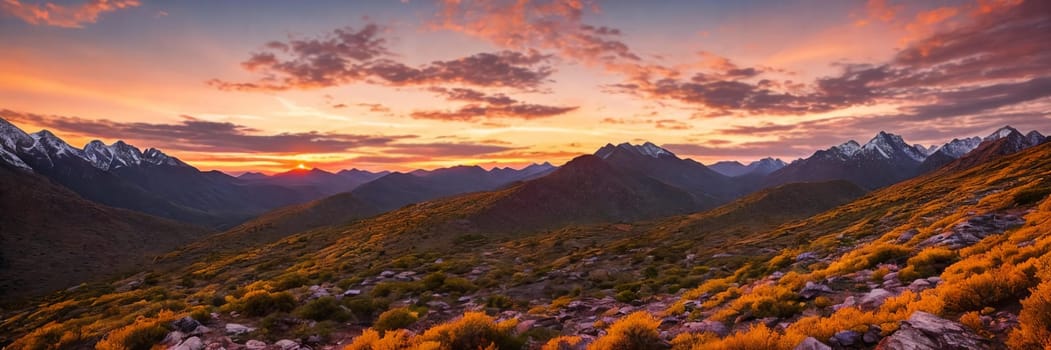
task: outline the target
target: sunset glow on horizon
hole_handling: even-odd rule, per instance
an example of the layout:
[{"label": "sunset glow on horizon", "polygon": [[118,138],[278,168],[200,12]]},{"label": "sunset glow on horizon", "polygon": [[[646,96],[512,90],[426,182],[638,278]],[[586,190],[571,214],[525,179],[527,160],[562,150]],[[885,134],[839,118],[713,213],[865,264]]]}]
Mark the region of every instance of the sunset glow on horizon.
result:
[{"label": "sunset glow on horizon", "polygon": [[650,141],[703,163],[725,160],[750,161],[770,156],[789,161],[850,139],[865,142],[881,129],[900,134],[911,144],[940,144],[955,137],[982,136],[1003,125],[1051,132],[1051,52],[1046,26],[1026,25],[1051,11],[1048,1],[978,0],[923,2],[893,1],[648,2],[532,1],[257,1],[250,4],[228,1],[54,1],[13,0],[0,3],[0,46],[0,116],[30,132],[48,128],[78,148],[96,138],[108,143],[123,140],[142,148],[156,147],[203,170],[281,172],[293,169],[406,170],[461,165],[518,167],[548,161],[557,165],[609,143]]}]

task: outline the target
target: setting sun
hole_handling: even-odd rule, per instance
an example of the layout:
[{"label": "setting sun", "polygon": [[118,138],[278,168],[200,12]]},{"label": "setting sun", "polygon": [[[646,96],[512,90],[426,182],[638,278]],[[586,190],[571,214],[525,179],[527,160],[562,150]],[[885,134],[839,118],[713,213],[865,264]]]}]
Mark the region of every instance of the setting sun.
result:
[{"label": "setting sun", "polygon": [[301,163],[297,165],[297,168],[300,169],[306,169],[306,166],[303,164]]}]

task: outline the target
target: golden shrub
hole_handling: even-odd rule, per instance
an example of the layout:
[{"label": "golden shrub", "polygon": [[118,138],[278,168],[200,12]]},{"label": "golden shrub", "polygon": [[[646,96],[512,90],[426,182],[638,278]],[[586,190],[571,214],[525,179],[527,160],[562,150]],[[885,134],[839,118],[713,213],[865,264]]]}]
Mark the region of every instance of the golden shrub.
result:
[{"label": "golden shrub", "polygon": [[735,333],[725,338],[712,342],[701,344],[693,347],[694,350],[705,350],[709,349],[718,350],[789,350],[794,348],[805,338],[794,335],[787,335],[779,333],[762,324],[758,324],[745,331]]},{"label": "golden shrub", "polygon": [[485,349],[491,347],[497,349],[519,349],[524,343],[513,334],[514,329],[518,321],[513,319],[497,323],[492,317],[480,312],[467,312],[461,318],[432,327],[425,332],[419,337],[421,342],[434,342],[440,344],[440,349]]},{"label": "golden shrub", "polygon": [[542,346],[540,350],[569,350],[573,349],[582,342],[582,338],[578,336],[560,336],[555,338],[551,339]]},{"label": "golden shrub", "polygon": [[382,332],[383,331],[406,328],[414,323],[418,320],[418,314],[406,308],[402,307],[388,310],[380,314],[374,326],[375,329]]},{"label": "golden shrub", "polygon": [[1011,348],[1028,349],[1051,348],[1051,281],[1045,281],[1037,286],[1029,297],[1022,301],[1022,309],[1019,315],[1020,326],[1009,334],[1008,344]]},{"label": "golden shrub", "polygon": [[973,311],[962,314],[959,319],[959,322],[965,326],[976,332],[980,332],[984,331],[984,325],[978,312],[974,311]]},{"label": "golden shrub", "polygon": [[708,332],[703,332],[701,333],[682,333],[676,336],[671,342],[672,350],[690,350],[701,347],[703,345],[719,340],[718,335]]},{"label": "golden shrub", "polygon": [[345,347],[344,350],[403,350],[414,349],[416,344],[407,331],[403,330],[395,330],[386,332],[381,336],[379,332],[370,328],[365,330],[362,334],[354,339],[351,344]]},{"label": "golden shrub", "polygon": [[608,330],[607,334],[599,338],[587,348],[590,350],[607,350],[630,349],[642,350],[655,349],[663,349],[657,328],[661,322],[647,312],[639,311],[628,315],[618,320],[612,324]]},{"label": "golden shrub", "polygon": [[156,316],[151,318],[145,317],[138,318],[134,323],[112,331],[96,344],[96,349],[101,350],[130,350],[149,349],[158,342],[162,341],[168,332],[168,325],[177,318],[175,313],[167,310],[163,310]]}]

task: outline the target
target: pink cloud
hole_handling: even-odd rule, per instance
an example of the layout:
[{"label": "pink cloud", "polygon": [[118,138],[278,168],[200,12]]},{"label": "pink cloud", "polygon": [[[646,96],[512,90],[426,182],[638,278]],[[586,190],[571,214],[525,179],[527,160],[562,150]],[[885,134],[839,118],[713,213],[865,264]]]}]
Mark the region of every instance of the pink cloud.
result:
[{"label": "pink cloud", "polygon": [[47,2],[42,4],[36,3],[24,3],[19,0],[3,0],[0,4],[0,11],[21,19],[27,23],[37,25],[46,25],[69,28],[82,28],[83,24],[96,22],[101,14],[122,9],[137,7],[141,5],[140,0],[91,0],[85,3],[77,5],[63,5]]}]

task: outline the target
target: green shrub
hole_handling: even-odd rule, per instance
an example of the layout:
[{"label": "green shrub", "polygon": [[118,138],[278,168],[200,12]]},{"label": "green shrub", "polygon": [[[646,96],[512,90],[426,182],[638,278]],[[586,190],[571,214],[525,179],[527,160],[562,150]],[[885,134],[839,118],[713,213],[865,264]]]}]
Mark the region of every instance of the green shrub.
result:
[{"label": "green shrub", "polygon": [[497,294],[488,297],[486,301],[486,306],[492,308],[503,310],[512,308],[514,304],[513,300],[509,297],[502,295]]},{"label": "green shrub", "polygon": [[902,260],[910,255],[911,250],[908,248],[896,245],[886,244],[882,244],[874,247],[872,252],[867,257],[868,267],[873,267],[881,263],[893,262]]},{"label": "green shrub", "polygon": [[311,301],[296,309],[295,315],[301,318],[309,319],[317,321],[332,320],[343,322],[349,320],[352,315],[348,311],[343,309],[339,303],[334,297],[326,296]]},{"label": "green shrub", "polygon": [[1014,202],[1019,205],[1031,205],[1039,202],[1051,194],[1051,186],[1045,186],[1019,191],[1014,197]]},{"label": "green shrub", "polygon": [[418,319],[418,314],[405,307],[388,310],[381,314],[373,326],[373,328],[381,332],[389,330],[402,329],[414,324]]},{"label": "green shrub", "polygon": [[300,273],[291,273],[281,276],[273,285],[274,289],[278,291],[282,291],[302,286],[308,283],[308,278]]},{"label": "green shrub", "polygon": [[287,292],[271,293],[264,291],[253,291],[244,295],[233,307],[236,310],[240,311],[248,316],[259,317],[265,316],[274,312],[290,312],[295,308],[296,302],[293,296]]},{"label": "green shrub", "polygon": [[915,256],[908,259],[907,266],[900,271],[898,276],[901,281],[907,283],[919,278],[924,278],[936,275],[953,263],[959,259],[959,255],[954,251],[943,248],[936,248],[932,247],[924,250]]},{"label": "green shrub", "polygon": [[615,295],[615,299],[620,302],[627,303],[631,303],[637,299],[636,293],[630,290],[623,290]]}]

